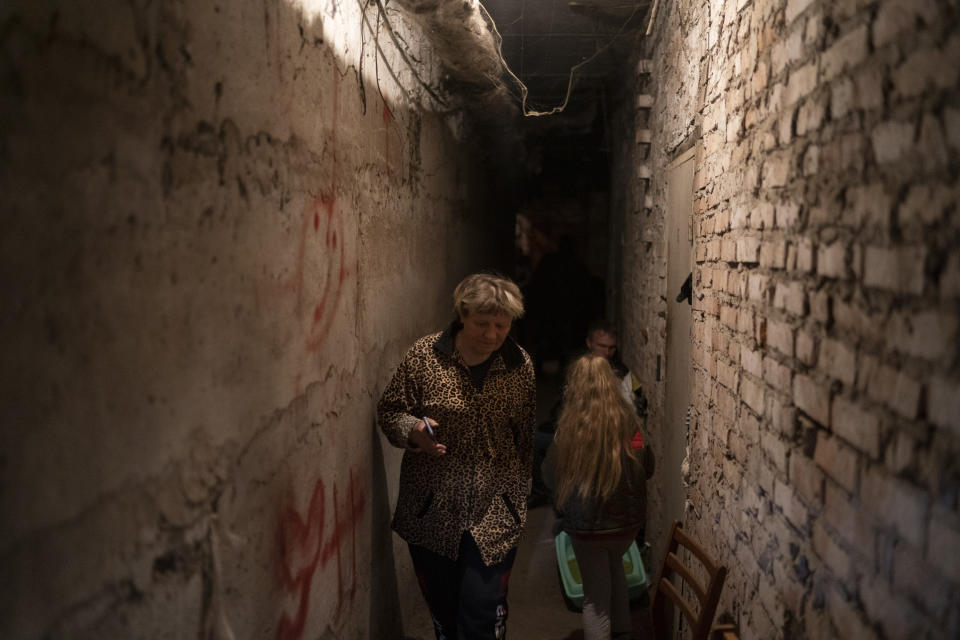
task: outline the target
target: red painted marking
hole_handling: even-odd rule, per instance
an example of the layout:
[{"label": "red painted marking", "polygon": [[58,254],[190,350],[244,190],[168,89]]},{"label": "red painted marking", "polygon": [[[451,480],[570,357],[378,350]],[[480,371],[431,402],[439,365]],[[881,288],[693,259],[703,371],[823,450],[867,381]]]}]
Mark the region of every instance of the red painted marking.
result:
[{"label": "red painted marking", "polygon": [[[325,488],[322,479],[317,481],[305,517],[292,508],[286,508],[281,512],[279,537],[281,549],[279,577],[282,589],[297,598],[297,609],[293,617],[283,613],[277,627],[277,640],[299,640],[303,635],[309,613],[310,593],[313,579],[318,570],[323,570],[335,554],[337,559],[338,602],[337,611],[341,610],[345,601],[353,602],[356,589],[356,528],[365,511],[365,495],[356,486],[355,476],[351,470],[348,487],[348,504],[339,505],[337,483],[333,484],[333,526],[331,531],[325,531],[324,523],[326,514]],[[352,542],[351,585],[348,591],[343,588],[342,548],[343,541],[349,532]]]},{"label": "red painted marking", "polygon": [[[326,211],[327,217],[326,237],[325,240],[328,247],[330,244],[330,237],[336,197],[332,189],[330,191],[321,193],[319,200],[320,206]],[[315,217],[319,214],[315,212]]]},{"label": "red painted marking", "polygon": [[[336,315],[343,292],[343,285],[350,273],[347,267],[342,216],[336,205],[336,188],[332,187],[313,198],[305,211],[297,251],[296,265],[290,278],[283,287],[296,295],[295,312],[302,318],[306,350],[315,351],[321,347],[329,333]],[[312,289],[305,280],[307,273],[312,277],[322,278],[322,289],[319,283]],[[314,238],[322,232],[324,244],[319,246]]]},{"label": "red painted marking", "polygon": [[[284,613],[277,627],[277,640],[293,640],[302,637],[308,612],[310,588],[317,567],[320,561],[319,546],[323,538],[325,503],[325,494],[322,480],[317,480],[308,510],[306,523],[294,509],[286,509],[281,516],[280,523],[281,556],[280,571],[281,586],[289,593],[295,593],[299,595],[296,615],[292,619]],[[317,541],[317,549],[309,560],[296,571],[290,570],[295,561],[291,556],[300,553],[309,546],[314,537]]]},{"label": "red painted marking", "polygon": [[339,238],[342,234],[343,221],[336,207],[336,198],[335,189],[321,193],[314,201],[314,210],[321,207],[326,213],[325,243],[327,247],[333,250],[326,252],[327,275],[319,301],[315,306],[311,326],[308,331],[306,346],[308,351],[315,351],[322,345],[330,331],[343,291],[343,284],[347,276],[345,248]]},{"label": "red painted marking", "polygon": [[302,394],[302,378],[312,376],[316,373],[303,370],[312,360],[311,355],[323,346],[336,318],[345,283],[351,274],[348,268],[345,252],[350,240],[345,236],[342,215],[337,206],[338,150],[338,132],[341,80],[339,74],[333,74],[333,81],[328,96],[330,108],[328,121],[329,129],[325,129],[324,134],[329,140],[332,151],[331,162],[332,168],[326,188],[314,193],[304,210],[299,237],[294,248],[295,260],[291,274],[280,286],[280,291],[294,297],[293,314],[299,324],[304,347],[295,381],[294,396]]},{"label": "red painted marking", "polygon": [[[345,244],[343,240],[343,221],[336,207],[337,195],[336,182],[315,197],[309,206],[309,211],[312,215],[315,233],[319,233],[321,221],[320,211],[324,210],[326,227],[324,231],[325,246],[332,250],[324,252],[320,257],[322,265],[326,267],[324,285],[318,301],[313,301],[313,312],[309,318],[304,318],[306,336],[305,345],[307,352],[313,352],[321,347],[330,331],[338,308],[346,275]],[[294,287],[297,293],[297,314],[303,314],[304,302],[304,263],[315,256],[307,256],[306,227],[301,235],[297,267],[294,278]],[[340,86],[339,74],[333,74],[331,131],[333,176],[337,177],[338,156],[336,150],[337,144]]]}]

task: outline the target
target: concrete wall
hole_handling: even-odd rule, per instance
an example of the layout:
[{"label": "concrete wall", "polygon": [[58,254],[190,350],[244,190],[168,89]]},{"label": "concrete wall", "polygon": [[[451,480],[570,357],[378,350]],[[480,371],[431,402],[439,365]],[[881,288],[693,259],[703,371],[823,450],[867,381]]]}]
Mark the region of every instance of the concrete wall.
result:
[{"label": "concrete wall", "polygon": [[[667,431],[684,425],[663,423],[664,382],[656,380],[656,358],[665,352],[666,298],[677,293],[665,290],[665,166],[687,147],[697,147],[694,225],[693,373],[686,525],[731,570],[721,603],[746,638],[954,638],[960,636],[960,515],[958,511],[960,420],[957,328],[960,317],[960,107],[960,39],[955,5],[931,0],[711,0],[661,1],[652,37],[645,43],[652,75],[637,76],[636,94],[624,110],[618,165],[626,185],[623,315],[625,357],[651,395],[649,430],[654,449]],[[665,475],[651,483],[650,535],[659,556],[666,528],[657,503]],[[635,132],[650,128],[651,144],[634,144]],[[654,97],[651,109],[636,108],[642,93]],[[674,363],[663,363],[667,379]]]},{"label": "concrete wall", "polygon": [[443,118],[412,74],[436,84],[440,66],[423,34],[389,11],[416,68],[401,59],[372,3],[361,16],[360,4],[336,1],[97,2],[12,2],[0,10],[3,49],[0,153],[2,318],[0,481],[0,636],[7,638],[388,638],[401,636],[401,613],[420,598],[387,526],[400,457],[384,449],[374,425],[374,404],[400,356],[413,339],[447,322],[451,288],[466,272],[482,266],[500,227],[485,214],[482,168],[471,159],[461,112]]}]

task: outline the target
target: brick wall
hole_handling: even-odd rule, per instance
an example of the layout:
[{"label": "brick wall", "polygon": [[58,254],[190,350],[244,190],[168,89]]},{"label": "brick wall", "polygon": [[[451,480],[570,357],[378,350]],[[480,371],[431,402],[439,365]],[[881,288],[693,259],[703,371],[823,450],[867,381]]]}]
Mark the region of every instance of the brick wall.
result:
[{"label": "brick wall", "polygon": [[[695,200],[691,470],[686,524],[732,570],[720,605],[738,621],[744,638],[954,638],[960,636],[960,463],[960,371],[957,346],[960,288],[960,221],[958,208],[960,153],[960,17],[955,4],[930,0],[714,0],[710,2],[664,1],[644,53],[654,64],[636,91],[654,96],[654,107],[638,111],[620,139],[635,139],[631,128],[652,128],[651,145],[624,145],[619,152],[624,166],[638,166],[649,153],[651,209],[634,196],[624,214],[624,354],[651,393],[651,440],[662,426],[663,383],[654,381],[653,364],[664,347],[664,166],[693,140],[698,145]],[[651,487],[651,539],[660,550],[665,523],[656,523],[657,479]],[[632,193],[643,192],[646,181],[633,180]]]}]

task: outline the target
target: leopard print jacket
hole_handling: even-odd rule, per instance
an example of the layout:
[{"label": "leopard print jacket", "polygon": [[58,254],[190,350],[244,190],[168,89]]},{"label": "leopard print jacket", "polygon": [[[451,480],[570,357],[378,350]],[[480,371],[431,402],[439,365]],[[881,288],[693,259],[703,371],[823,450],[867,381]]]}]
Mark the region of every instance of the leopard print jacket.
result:
[{"label": "leopard print jacket", "polygon": [[[405,541],[424,547],[450,559],[456,559],[462,533],[469,529],[487,565],[502,561],[518,543],[526,520],[526,500],[530,486],[536,394],[533,365],[527,353],[509,337],[493,358],[481,388],[474,387],[469,370],[454,347],[454,336],[459,327],[456,323],[443,332],[421,338],[408,350],[378,404],[378,424],[392,445],[406,449],[401,464],[399,495],[392,526]],[[408,446],[408,435],[424,415],[436,421],[435,437],[448,448],[445,455],[434,458]]]}]

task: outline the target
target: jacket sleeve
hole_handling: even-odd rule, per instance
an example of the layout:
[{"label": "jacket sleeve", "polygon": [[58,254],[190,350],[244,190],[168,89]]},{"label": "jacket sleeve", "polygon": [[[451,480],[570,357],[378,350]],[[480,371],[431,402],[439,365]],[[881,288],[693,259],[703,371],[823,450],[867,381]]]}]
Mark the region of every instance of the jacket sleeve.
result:
[{"label": "jacket sleeve", "polygon": [[377,406],[378,425],[391,444],[400,448],[409,448],[408,437],[420,419],[414,412],[420,404],[420,387],[418,376],[417,358],[411,349],[404,357],[382,395]]}]

